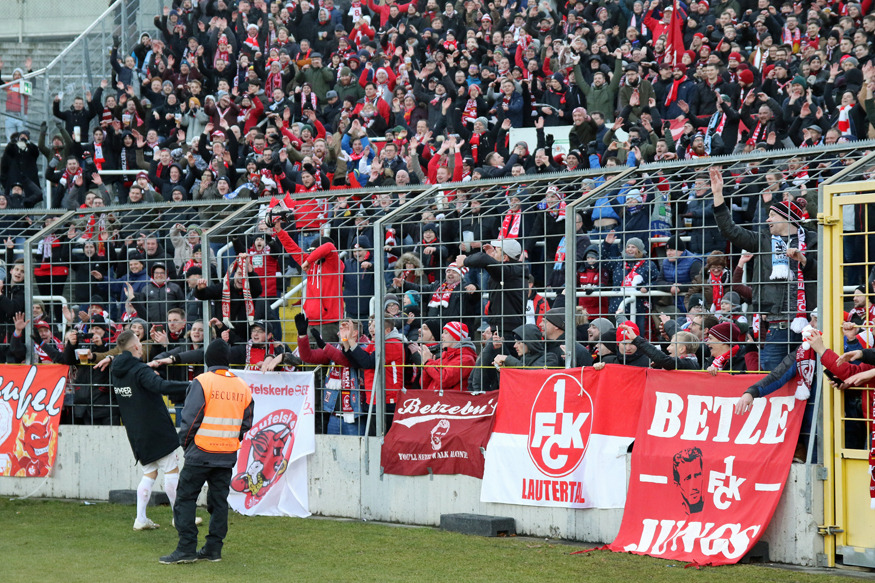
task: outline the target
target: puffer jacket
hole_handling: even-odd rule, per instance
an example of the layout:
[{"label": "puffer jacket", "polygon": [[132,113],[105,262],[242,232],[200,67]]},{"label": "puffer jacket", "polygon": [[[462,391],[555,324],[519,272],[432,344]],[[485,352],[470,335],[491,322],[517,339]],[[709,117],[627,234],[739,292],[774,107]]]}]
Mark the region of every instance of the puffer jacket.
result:
[{"label": "puffer jacket", "polygon": [[466,390],[468,379],[472,372],[477,357],[475,347],[469,339],[464,339],[458,343],[446,348],[437,359],[431,359],[425,363],[422,376],[422,390]]}]

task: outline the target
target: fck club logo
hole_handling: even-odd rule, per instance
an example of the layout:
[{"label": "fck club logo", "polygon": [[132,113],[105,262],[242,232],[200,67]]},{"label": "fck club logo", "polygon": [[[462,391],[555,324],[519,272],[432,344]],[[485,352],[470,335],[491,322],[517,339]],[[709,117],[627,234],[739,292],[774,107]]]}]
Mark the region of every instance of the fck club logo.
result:
[{"label": "fck club logo", "polygon": [[557,374],[548,378],[539,390],[532,407],[528,435],[528,449],[529,455],[536,467],[547,476],[557,478],[566,476],[576,469],[584,457],[592,428],[592,399],[577,379],[564,374]]}]

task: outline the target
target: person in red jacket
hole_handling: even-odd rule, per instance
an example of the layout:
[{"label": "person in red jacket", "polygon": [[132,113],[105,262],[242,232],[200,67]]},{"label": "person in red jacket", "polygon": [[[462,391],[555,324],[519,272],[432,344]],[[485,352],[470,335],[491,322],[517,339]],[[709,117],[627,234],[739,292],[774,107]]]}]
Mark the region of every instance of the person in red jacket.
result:
[{"label": "person in red jacket", "polygon": [[[398,323],[394,317],[386,313],[384,318],[385,390],[385,405],[387,417],[387,430],[394,412],[396,400],[399,392],[404,388],[404,338],[397,330]],[[377,361],[375,353],[376,345],[373,340],[366,344],[362,345],[356,337],[340,338],[340,345],[345,355],[353,367],[363,370],[363,383],[367,405],[374,403],[373,389]],[[376,322],[373,316],[369,319],[369,331],[371,338],[375,340]]]},{"label": "person in red jacket", "polygon": [[422,377],[422,390],[466,390],[468,378],[471,374],[477,358],[475,347],[469,337],[467,325],[456,321],[447,323],[443,328],[441,335],[441,342],[445,347],[436,359],[425,345],[421,346],[422,361],[424,365]]},{"label": "person in red jacket", "polygon": [[380,27],[384,27],[388,21],[390,16],[390,10],[393,5],[397,7],[400,14],[404,14],[408,9],[412,2],[409,2],[405,4],[396,4],[395,0],[388,0],[383,4],[378,4],[372,0],[368,0],[367,3],[368,8],[380,17]]},{"label": "person in red jacket", "polygon": [[273,230],[285,250],[301,267],[306,273],[306,298],[302,307],[311,325],[316,328],[327,342],[338,342],[339,323],[344,313],[343,303],[342,282],[344,267],[334,243],[329,239],[319,238],[312,243],[308,253],[304,252],[282,227],[280,223],[276,223]]}]

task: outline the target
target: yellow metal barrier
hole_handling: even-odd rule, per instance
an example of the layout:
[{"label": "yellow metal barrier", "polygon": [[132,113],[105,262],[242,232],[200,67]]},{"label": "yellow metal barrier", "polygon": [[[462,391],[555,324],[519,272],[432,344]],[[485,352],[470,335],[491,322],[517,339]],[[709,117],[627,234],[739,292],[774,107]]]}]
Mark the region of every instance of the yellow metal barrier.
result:
[{"label": "yellow metal barrier", "polygon": [[[840,391],[824,380],[823,407],[824,462],[828,475],[824,485],[824,522],[820,532],[824,535],[825,552],[829,566],[834,566],[839,555],[845,565],[875,567],[875,513],[869,509],[869,493],[870,473],[868,450],[868,437],[871,433],[871,421],[865,408],[858,407],[857,401],[862,391]],[[845,213],[862,212],[863,226],[869,223],[868,213],[875,211],[875,181],[843,182],[837,179],[835,184],[822,185],[822,211],[817,218],[822,228],[820,242],[822,271],[821,321],[827,346],[840,355],[844,350],[844,337],[842,329],[845,307],[853,301],[853,294],[846,294],[843,288],[847,273],[863,274],[862,281],[851,283],[866,285],[868,295],[873,292],[867,281],[869,272],[875,264],[875,258],[869,255],[869,238],[875,234],[867,230],[844,231]],[[847,242],[850,246],[862,247],[862,256],[846,260],[845,245],[848,237],[857,237]],[[871,326],[863,325],[863,333],[872,332]],[[870,299],[866,299],[865,308],[868,312]],[[861,176],[850,173],[845,179]]]}]

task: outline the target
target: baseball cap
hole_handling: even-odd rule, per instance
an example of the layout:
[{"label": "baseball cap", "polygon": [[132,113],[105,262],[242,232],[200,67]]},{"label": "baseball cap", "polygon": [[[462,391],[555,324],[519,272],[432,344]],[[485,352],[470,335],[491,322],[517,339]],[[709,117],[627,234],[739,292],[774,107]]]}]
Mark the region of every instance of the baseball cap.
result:
[{"label": "baseball cap", "polygon": [[521,244],[515,239],[502,239],[500,240],[493,240],[490,244],[494,247],[501,249],[504,254],[514,259],[518,259],[522,252]]}]

